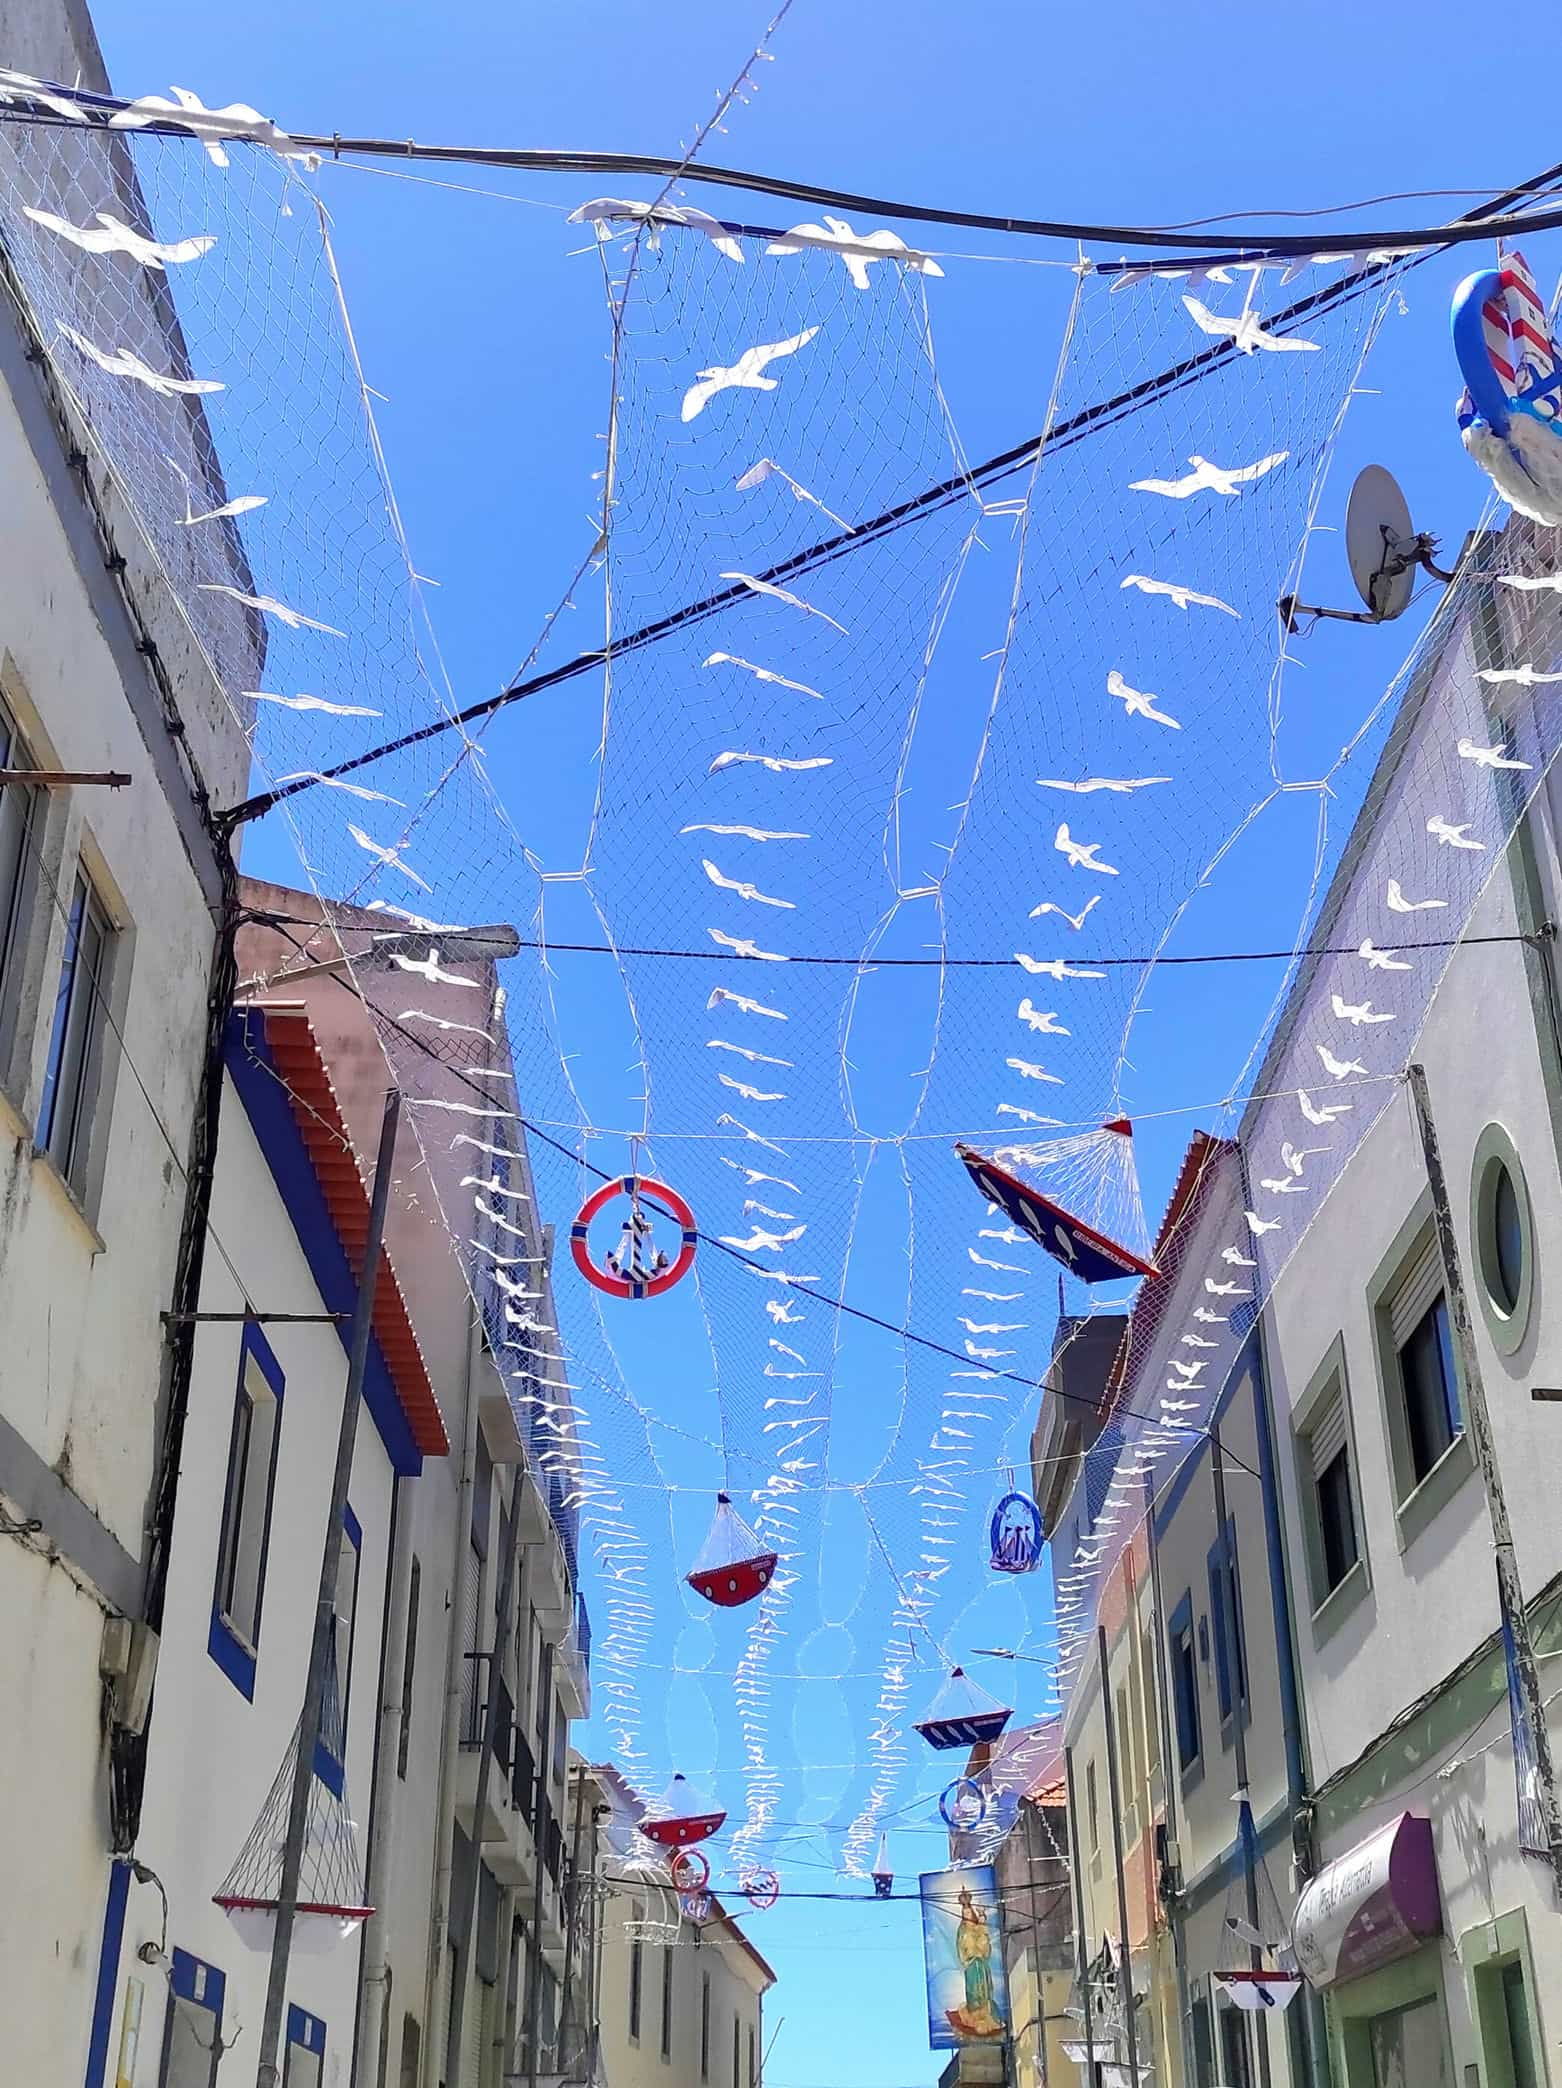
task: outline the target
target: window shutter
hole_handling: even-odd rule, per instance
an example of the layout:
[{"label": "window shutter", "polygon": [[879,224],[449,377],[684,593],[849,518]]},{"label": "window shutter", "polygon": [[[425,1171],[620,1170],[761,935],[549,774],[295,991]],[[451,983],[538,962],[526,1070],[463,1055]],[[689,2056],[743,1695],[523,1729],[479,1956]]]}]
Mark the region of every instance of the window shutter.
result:
[{"label": "window shutter", "polygon": [[1444,1275],[1435,1232],[1427,1240],[1401,1277],[1390,1300],[1389,1315],[1393,1341],[1397,1349],[1404,1344],[1444,1288]]},{"label": "window shutter", "polygon": [[1346,1414],[1342,1388],[1337,1379],[1327,1399],[1310,1426],[1309,1435],[1311,1466],[1315,1478],[1324,1473],[1347,1442]]}]

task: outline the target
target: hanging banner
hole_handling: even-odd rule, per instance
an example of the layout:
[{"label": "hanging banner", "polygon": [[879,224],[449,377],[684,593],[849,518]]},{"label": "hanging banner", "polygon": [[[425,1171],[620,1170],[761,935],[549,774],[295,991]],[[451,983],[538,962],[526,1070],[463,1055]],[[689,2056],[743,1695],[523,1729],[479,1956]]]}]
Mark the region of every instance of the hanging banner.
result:
[{"label": "hanging banner", "polygon": [[1009,2001],[1002,1943],[1002,1923],[994,1867],[989,1864],[923,1874],[920,1879],[930,2044],[933,2049],[1001,2043],[1009,2032]]},{"label": "hanging banner", "polygon": [[1501,1623],[1516,1785],[1518,1842],[1521,1852],[1548,1859],[1551,1854],[1542,1800],[1533,1728],[1524,1699],[1517,1665],[1516,1650],[1508,1617],[1505,1613]]}]

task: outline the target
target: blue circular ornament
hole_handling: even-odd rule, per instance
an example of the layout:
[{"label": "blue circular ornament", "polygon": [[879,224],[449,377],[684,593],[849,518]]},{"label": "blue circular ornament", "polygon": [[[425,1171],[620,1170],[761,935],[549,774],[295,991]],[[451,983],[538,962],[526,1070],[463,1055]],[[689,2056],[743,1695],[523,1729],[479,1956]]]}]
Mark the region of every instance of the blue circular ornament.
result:
[{"label": "blue circular ornament", "polygon": [[940,1796],[938,1809],[945,1826],[952,1832],[969,1832],[981,1825],[987,1814],[988,1800],[982,1786],[971,1778],[962,1777],[949,1784]]},{"label": "blue circular ornament", "polygon": [[1015,1574],[1032,1572],[1039,1564],[1044,1543],[1044,1530],[1040,1509],[1030,1495],[1012,1490],[999,1501],[993,1512],[989,1527],[990,1565],[993,1571]]}]

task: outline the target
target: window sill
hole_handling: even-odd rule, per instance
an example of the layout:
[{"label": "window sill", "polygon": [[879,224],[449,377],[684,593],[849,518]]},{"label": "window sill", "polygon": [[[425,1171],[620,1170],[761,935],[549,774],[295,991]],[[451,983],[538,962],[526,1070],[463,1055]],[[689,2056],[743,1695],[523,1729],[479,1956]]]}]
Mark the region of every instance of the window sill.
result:
[{"label": "window sill", "polygon": [[1314,1609],[1311,1618],[1313,1641],[1316,1649],[1326,1643],[1365,1598],[1370,1588],[1370,1581],[1364,1556],[1358,1558],[1351,1568]]},{"label": "window sill", "polygon": [[0,1135],[7,1134],[15,1139],[31,1160],[33,1171],[49,1185],[50,1192],[81,1230],[93,1257],[107,1250],[106,1244],[76,1193],[62,1175],[47,1152],[36,1145],[32,1128],[25,1120],[4,1090],[0,1088]]},{"label": "window sill", "polygon": [[1201,1752],[1179,1771],[1180,1790],[1183,1796],[1190,1794],[1203,1780],[1205,1772],[1204,1758]]},{"label": "window sill", "polygon": [[208,1654],[248,1702],[253,1702],[256,1678],[257,1655],[232,1628],[214,1606],[209,1627]]},{"label": "window sill", "polygon": [[1396,1514],[1399,1550],[1403,1553],[1423,1533],[1475,1469],[1474,1455],[1467,1432],[1461,1432],[1409,1494],[1397,1505]]}]

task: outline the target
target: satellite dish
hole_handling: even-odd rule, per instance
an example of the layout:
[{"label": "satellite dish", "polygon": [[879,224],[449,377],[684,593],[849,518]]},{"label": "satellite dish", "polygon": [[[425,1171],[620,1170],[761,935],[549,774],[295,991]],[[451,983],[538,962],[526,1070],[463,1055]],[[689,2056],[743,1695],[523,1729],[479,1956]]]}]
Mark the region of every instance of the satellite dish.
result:
[{"label": "satellite dish", "polygon": [[1396,480],[1384,467],[1369,464],[1357,476],[1348,499],[1345,525],[1346,555],[1358,593],[1377,621],[1393,621],[1409,606],[1419,554],[1409,506]]},{"label": "satellite dish", "polygon": [[1435,565],[1436,541],[1430,534],[1416,531],[1403,493],[1391,473],[1379,465],[1368,465],[1356,476],[1347,504],[1345,528],[1347,562],[1366,611],[1344,611],[1301,604],[1295,595],[1282,597],[1277,605],[1286,631],[1295,631],[1302,616],[1374,625],[1397,619],[1409,605],[1418,568],[1447,584],[1454,576]]}]

